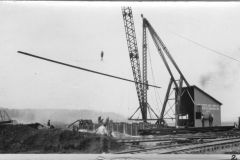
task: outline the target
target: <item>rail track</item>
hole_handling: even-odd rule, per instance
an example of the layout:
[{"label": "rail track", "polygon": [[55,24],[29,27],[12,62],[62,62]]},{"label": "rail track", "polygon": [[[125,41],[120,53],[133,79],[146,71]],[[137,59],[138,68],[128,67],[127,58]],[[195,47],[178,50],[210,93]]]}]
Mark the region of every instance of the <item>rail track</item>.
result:
[{"label": "rail track", "polygon": [[[229,134],[231,135],[208,136],[202,137],[202,141],[198,141],[187,143],[183,143],[177,144],[179,143],[173,143],[173,141],[169,141],[169,143],[162,144],[161,146],[156,146],[147,148],[143,148],[141,145],[142,148],[138,149],[122,151],[123,152],[118,152],[115,154],[126,154],[124,153],[130,154],[143,153],[150,154],[154,153],[161,154],[166,154],[187,153],[199,153],[214,152],[215,150],[219,150],[231,147],[240,145],[240,134],[236,135],[237,134]],[[156,142],[157,140],[161,141],[164,139],[160,138],[162,139],[148,139],[151,141],[147,141],[147,139],[138,141],[139,143],[142,142]],[[123,143],[127,143],[129,142],[125,142]],[[191,137],[194,138],[194,137],[195,136]],[[196,135],[195,138],[197,138]],[[165,141],[167,140],[166,138]]]},{"label": "rail track", "polygon": [[199,153],[214,152],[216,150],[227,148],[235,146],[239,146],[240,144],[240,137],[236,138],[233,138],[221,140],[209,142],[202,144],[192,145],[186,146],[182,146],[180,149],[179,147],[165,151],[161,151],[157,153],[161,154],[168,154],[185,153]]},{"label": "rail track", "polygon": [[230,131],[226,132],[218,132],[217,135],[212,133],[205,134],[207,133],[201,134],[178,134],[174,135],[160,136],[156,136],[149,138],[151,137],[135,137],[120,139],[116,139],[117,142],[122,143],[133,143],[150,142],[156,142],[177,140],[186,139],[214,139],[232,137],[240,135],[240,133],[239,131],[235,132],[237,131],[229,132]]}]

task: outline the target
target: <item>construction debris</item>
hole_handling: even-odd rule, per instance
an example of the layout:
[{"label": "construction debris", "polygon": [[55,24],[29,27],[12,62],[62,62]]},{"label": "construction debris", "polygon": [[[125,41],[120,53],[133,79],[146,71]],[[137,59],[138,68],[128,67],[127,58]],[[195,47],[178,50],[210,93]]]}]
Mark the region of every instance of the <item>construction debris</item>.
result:
[{"label": "construction debris", "polygon": [[82,133],[59,129],[37,129],[31,125],[6,125],[4,126],[0,126],[0,153],[94,153],[111,152],[115,151],[120,150],[122,146],[110,137],[94,134],[88,133]]}]

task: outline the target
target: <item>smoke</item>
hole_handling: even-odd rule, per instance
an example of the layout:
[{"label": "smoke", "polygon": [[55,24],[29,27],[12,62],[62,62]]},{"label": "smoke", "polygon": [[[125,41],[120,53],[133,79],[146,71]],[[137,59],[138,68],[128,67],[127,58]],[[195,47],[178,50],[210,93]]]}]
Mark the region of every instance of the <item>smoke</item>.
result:
[{"label": "smoke", "polygon": [[205,88],[210,86],[214,86],[226,89],[227,88],[232,88],[240,79],[240,64],[235,62],[229,61],[219,61],[216,63],[216,67],[217,66],[215,70],[207,73],[201,76],[199,80],[201,87]]},{"label": "smoke", "polygon": [[199,82],[200,80],[200,84],[203,88],[204,86],[205,88],[211,79],[212,78],[211,74],[207,74],[202,76],[201,75]]}]

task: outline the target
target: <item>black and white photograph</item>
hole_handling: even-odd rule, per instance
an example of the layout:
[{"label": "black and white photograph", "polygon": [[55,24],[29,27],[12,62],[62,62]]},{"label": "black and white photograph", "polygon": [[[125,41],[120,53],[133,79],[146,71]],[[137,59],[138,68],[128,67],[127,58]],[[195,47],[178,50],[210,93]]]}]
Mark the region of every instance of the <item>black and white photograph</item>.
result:
[{"label": "black and white photograph", "polygon": [[240,2],[233,2],[181,1],[176,2],[138,1],[133,2],[119,1],[112,2],[106,1],[0,1],[0,160],[80,160],[174,160],[211,159],[236,160],[240,158],[240,103],[239,99],[240,83]]}]

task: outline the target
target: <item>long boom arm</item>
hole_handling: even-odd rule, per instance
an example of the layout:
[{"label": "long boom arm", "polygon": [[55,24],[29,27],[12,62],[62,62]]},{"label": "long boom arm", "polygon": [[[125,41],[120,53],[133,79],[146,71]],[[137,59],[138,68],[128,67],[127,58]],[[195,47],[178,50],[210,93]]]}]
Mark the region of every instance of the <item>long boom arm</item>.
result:
[{"label": "long boom arm", "polygon": [[[174,60],[169,52],[167,48],[161,39],[156,32],[152,26],[146,18],[143,18],[143,23],[146,24],[147,27],[151,35],[156,46],[158,50],[161,55],[162,59],[163,57],[165,58],[161,49],[162,48],[167,56],[170,60],[181,77],[188,87],[189,87],[189,83],[188,82],[184,76]],[[174,78],[173,74],[172,74],[170,69],[168,65],[166,65],[168,63],[165,63],[165,64],[171,76],[171,78]]]},{"label": "long boom arm", "polygon": [[[184,76],[174,60],[169,52],[167,48],[152,26],[147,19],[142,16],[144,26],[148,29],[151,36],[157,49],[159,54],[163,61],[170,75],[170,80],[167,91],[166,93],[164,102],[158,123],[163,124],[165,123],[164,118],[164,114],[167,103],[169,99],[169,93],[173,84],[174,84],[176,93],[175,106],[175,114],[176,124],[178,124],[178,117],[179,109],[181,105],[181,99],[183,83],[185,83],[187,87],[189,87],[189,83],[188,82]],[[180,77],[180,79],[178,80],[174,77],[173,73],[166,59],[167,57],[173,65]]]},{"label": "long boom arm", "polygon": [[146,122],[147,118],[147,109],[145,105],[143,105],[143,97],[142,95],[143,91],[143,87],[142,83],[138,83],[138,82],[142,82],[141,76],[140,63],[138,49],[136,37],[135,29],[132,11],[130,7],[123,7],[122,9],[122,13],[123,17],[125,30],[128,48],[131,64],[133,75],[134,79],[136,83],[135,84],[140,107],[142,115],[142,119]]}]

